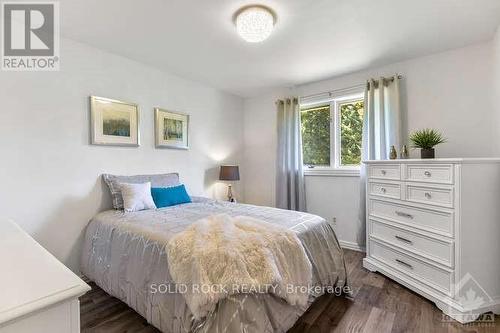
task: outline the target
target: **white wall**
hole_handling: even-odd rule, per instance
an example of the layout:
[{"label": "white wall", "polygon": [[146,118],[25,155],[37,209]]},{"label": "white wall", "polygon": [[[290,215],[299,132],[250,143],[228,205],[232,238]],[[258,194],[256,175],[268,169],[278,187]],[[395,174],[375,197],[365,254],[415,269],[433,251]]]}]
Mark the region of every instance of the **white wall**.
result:
[{"label": "white wall", "polygon": [[281,89],[267,95],[251,99],[246,99],[244,103],[244,139],[245,143],[244,154],[244,163],[243,167],[245,191],[244,195],[247,202],[259,205],[275,206],[275,184],[276,162],[277,138],[276,132],[277,128],[277,115],[274,109],[275,102],[278,98],[282,98],[286,93],[285,89]]},{"label": "white wall", "polygon": [[[125,174],[156,173],[178,171],[191,194],[219,195],[226,190],[221,184],[214,185],[218,176],[217,166],[222,162],[241,163],[243,144],[243,101],[239,98],[200,84],[182,79],[130,60],[65,39],[61,43],[61,72],[0,72],[0,152],[1,156],[0,173],[0,218],[12,218],[52,253],[72,269],[77,271],[82,233],[88,221],[94,214],[110,205],[107,189],[103,185],[99,176],[103,173]],[[103,96],[137,103],[140,107],[141,146],[137,148],[106,147],[89,145],[89,95]],[[154,149],[153,110],[156,106],[191,114],[190,151]]]},{"label": "white wall", "polygon": [[[404,77],[402,84],[402,103],[407,112],[409,130],[427,127],[431,127],[441,130],[448,139],[447,143],[437,147],[437,157],[457,157],[492,156],[496,154],[496,114],[492,111],[491,98],[493,77],[492,72],[492,42],[484,43],[442,53],[414,59],[329,80],[299,86],[292,90],[294,95],[303,96],[353,86],[364,82],[371,77],[388,76],[400,72]],[[247,156],[245,160],[247,172],[254,176],[245,183],[245,198],[247,202],[268,205],[274,204],[274,175],[259,173],[259,170],[273,170],[276,157],[275,140],[275,110],[272,98],[282,92],[278,90],[274,93],[263,97],[254,97],[245,101],[245,120],[254,117],[258,120],[245,122],[245,148],[252,151],[250,164]],[[309,211],[331,220],[333,216],[337,218],[336,230],[340,240],[349,243],[355,243],[357,238],[355,224],[358,216],[359,194],[359,177],[332,177],[306,176],[306,191]],[[253,157],[265,157],[260,160]],[[411,152],[415,157],[417,152]]]},{"label": "white wall", "polygon": [[[306,176],[306,193],[307,207],[309,212],[324,217],[333,227],[342,246],[357,248],[358,231],[357,226],[360,196],[360,181],[359,177],[345,176]],[[361,237],[366,237],[362,234]],[[336,222],[334,224],[334,217]]]},{"label": "white wall", "polygon": [[492,96],[493,98],[492,102],[493,108],[497,115],[497,119],[496,123],[497,129],[497,139],[494,144],[495,147],[497,147],[497,155],[500,155],[500,24],[496,32],[495,37],[493,41],[493,64],[494,68],[493,72],[494,78],[494,91]]}]

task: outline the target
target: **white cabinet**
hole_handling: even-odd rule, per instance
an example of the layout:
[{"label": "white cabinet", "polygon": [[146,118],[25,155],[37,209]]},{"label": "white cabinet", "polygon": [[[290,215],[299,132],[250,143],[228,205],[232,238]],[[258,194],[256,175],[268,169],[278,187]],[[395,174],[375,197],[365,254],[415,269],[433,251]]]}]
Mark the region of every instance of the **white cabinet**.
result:
[{"label": "white cabinet", "polygon": [[473,321],[482,313],[489,312],[500,313],[500,159],[434,159],[430,160],[410,160],[366,161],[367,171],[367,254],[363,263],[365,268],[384,274],[434,302],[447,315],[463,323]]},{"label": "white cabinet", "polygon": [[0,333],[37,333],[44,332],[75,333],[80,331],[80,318],[78,297],[90,290],[89,286],[54,257],[13,222],[5,221],[0,221],[0,267],[2,267],[0,278]]}]

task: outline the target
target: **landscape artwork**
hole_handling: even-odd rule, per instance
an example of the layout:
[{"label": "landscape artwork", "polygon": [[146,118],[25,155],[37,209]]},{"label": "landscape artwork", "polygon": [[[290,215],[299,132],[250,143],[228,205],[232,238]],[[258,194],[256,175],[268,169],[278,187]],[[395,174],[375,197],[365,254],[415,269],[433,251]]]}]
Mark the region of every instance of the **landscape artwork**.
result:
[{"label": "landscape artwork", "polygon": [[159,108],[155,108],[155,128],[156,148],[189,149],[188,142],[189,115],[175,112],[167,111]]},{"label": "landscape artwork", "polygon": [[111,109],[107,110],[105,109],[103,112],[103,134],[106,135],[126,137],[130,137],[130,131],[131,133],[130,124],[130,113]]},{"label": "landscape artwork", "polygon": [[171,140],[178,141],[182,142],[183,138],[183,122],[180,120],[174,119],[164,118],[164,140]]},{"label": "landscape artwork", "polygon": [[138,125],[139,115],[138,106],[135,104],[101,97],[91,96],[90,100],[91,112],[91,144],[100,145],[135,146],[139,146],[139,130]]}]

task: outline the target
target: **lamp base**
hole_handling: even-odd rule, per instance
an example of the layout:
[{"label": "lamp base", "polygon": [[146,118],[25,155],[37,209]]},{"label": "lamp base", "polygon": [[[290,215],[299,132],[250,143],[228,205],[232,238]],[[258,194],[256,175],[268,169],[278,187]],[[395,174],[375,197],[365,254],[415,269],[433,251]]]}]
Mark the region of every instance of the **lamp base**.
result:
[{"label": "lamp base", "polygon": [[235,200],[233,196],[232,190],[232,186],[230,183],[228,186],[228,190],[227,197],[229,202],[235,202]]}]

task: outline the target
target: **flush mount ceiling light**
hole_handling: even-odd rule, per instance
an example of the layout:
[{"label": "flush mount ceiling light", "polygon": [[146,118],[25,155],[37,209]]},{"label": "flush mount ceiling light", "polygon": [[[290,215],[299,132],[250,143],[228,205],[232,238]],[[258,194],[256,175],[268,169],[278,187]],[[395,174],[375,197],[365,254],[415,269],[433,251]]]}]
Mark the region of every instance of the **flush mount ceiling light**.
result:
[{"label": "flush mount ceiling light", "polygon": [[269,8],[262,5],[251,5],[242,8],[237,11],[234,16],[234,20],[238,34],[246,41],[252,43],[262,42],[270,36],[276,22],[276,14]]}]

